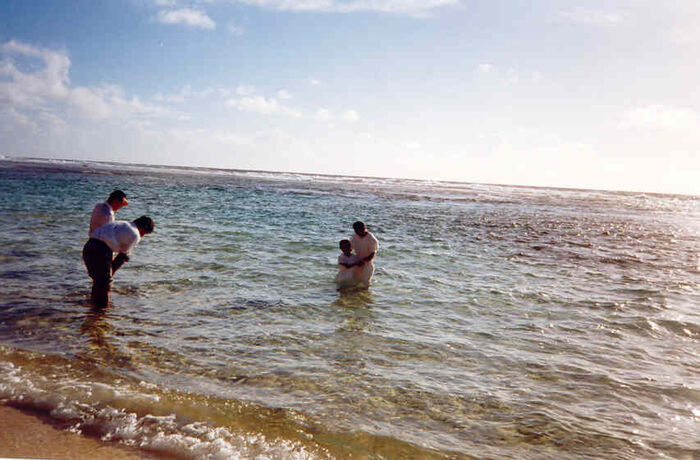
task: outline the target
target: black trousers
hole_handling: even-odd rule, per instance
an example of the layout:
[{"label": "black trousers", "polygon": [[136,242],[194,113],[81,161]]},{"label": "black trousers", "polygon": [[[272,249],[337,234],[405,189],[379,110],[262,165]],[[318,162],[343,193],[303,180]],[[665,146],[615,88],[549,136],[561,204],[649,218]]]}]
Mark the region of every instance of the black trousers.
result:
[{"label": "black trousers", "polygon": [[112,283],[112,259],[113,253],[107,244],[100,240],[90,238],[83,247],[82,256],[89,275],[93,279],[92,294],[93,301],[100,306],[106,306],[109,301],[109,293]]}]

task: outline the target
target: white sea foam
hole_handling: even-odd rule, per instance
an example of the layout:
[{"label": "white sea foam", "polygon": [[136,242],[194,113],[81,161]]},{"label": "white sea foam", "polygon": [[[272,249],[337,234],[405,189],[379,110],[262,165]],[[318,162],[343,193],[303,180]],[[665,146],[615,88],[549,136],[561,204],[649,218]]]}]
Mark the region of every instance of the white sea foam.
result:
[{"label": "white sea foam", "polygon": [[73,432],[99,435],[102,440],[116,442],[138,448],[189,459],[285,458],[294,459],[309,459],[318,457],[292,441],[269,440],[262,434],[233,432],[228,429],[201,421],[188,421],[174,413],[166,415],[154,415],[147,411],[163,411],[165,407],[157,404],[160,399],[157,395],[142,393],[127,387],[118,387],[103,383],[77,380],[73,377],[53,375],[50,380],[9,362],[0,362],[0,401],[6,404],[42,411],[59,422],[69,423]]}]

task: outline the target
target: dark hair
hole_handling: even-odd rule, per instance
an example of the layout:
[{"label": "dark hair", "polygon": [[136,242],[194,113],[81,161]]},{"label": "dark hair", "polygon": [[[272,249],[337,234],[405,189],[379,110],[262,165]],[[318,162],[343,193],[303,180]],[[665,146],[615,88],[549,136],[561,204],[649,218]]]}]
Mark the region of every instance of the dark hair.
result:
[{"label": "dark hair", "polygon": [[357,232],[360,232],[365,229],[365,225],[364,223],[360,221],[356,221],[353,225],[353,229]]},{"label": "dark hair", "polygon": [[343,249],[344,246],[350,247],[351,248],[352,246],[350,240],[346,239],[341,239],[339,243],[339,248],[342,249]]},{"label": "dark hair", "polygon": [[149,233],[153,232],[154,228],[154,223],[153,219],[147,216],[142,216],[133,221],[136,226],[144,230],[145,233]]},{"label": "dark hair", "polygon": [[121,190],[114,190],[109,196],[107,201],[121,201],[122,199],[126,198],[126,194]]}]

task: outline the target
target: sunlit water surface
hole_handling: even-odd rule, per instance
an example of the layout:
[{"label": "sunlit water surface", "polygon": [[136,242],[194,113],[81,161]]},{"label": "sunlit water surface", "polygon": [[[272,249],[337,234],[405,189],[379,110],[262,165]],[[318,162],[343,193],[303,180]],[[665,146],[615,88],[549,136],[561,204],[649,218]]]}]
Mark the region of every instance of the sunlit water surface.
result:
[{"label": "sunlit water surface", "polygon": [[[182,458],[696,458],[700,453],[700,296],[699,291],[700,197],[678,196],[157,167],[95,163],[2,160],[0,172],[0,397],[6,404],[41,411],[61,425],[86,434]],[[92,310],[88,300],[90,284],[80,256],[93,206],[115,188],[125,189],[132,204],[116,213],[119,220],[150,214],[156,221],[156,233],[145,237],[115,279],[112,305],[105,311]],[[338,239],[350,235],[352,221],[363,219],[381,242],[370,291],[338,293],[333,282]]]}]

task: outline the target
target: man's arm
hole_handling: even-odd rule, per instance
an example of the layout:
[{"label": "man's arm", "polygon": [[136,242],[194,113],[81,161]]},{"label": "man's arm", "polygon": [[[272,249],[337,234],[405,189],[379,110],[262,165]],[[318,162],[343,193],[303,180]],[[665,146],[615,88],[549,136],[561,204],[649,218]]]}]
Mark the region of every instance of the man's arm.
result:
[{"label": "man's arm", "polygon": [[360,266],[364,264],[364,262],[362,259],[358,259],[356,255],[348,256],[342,255],[338,257],[338,264],[346,268],[351,268],[355,266]]},{"label": "man's arm", "polygon": [[121,232],[117,235],[117,239],[120,243],[118,254],[112,262],[112,273],[116,272],[125,262],[129,261],[129,256],[132,248],[136,245],[139,240],[138,235],[121,229]]},{"label": "man's arm", "polygon": [[115,273],[124,263],[129,261],[129,257],[127,254],[120,252],[114,259],[112,262],[112,273]]},{"label": "man's arm", "polygon": [[351,262],[345,263],[339,262],[339,265],[341,265],[346,268],[350,268],[354,266],[361,266],[365,263],[364,262],[363,260],[359,260],[355,262]]},{"label": "man's arm", "polygon": [[360,261],[363,262],[367,262],[372,261],[376,254],[376,251],[374,251]]}]

